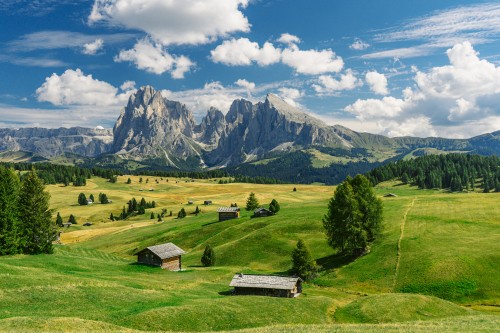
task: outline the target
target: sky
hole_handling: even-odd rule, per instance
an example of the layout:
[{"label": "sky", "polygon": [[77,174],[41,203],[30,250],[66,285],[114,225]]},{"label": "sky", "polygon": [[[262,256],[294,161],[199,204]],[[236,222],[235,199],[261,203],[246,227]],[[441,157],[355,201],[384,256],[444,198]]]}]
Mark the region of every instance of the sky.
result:
[{"label": "sky", "polygon": [[331,125],[339,124],[357,131],[394,136],[434,136],[462,138],[500,130],[500,1],[426,0],[170,0],[0,0],[0,127],[112,127],[131,94],[141,86],[150,85],[161,91],[164,97],[187,104],[199,122],[211,105],[226,113],[234,99],[243,98],[256,102],[263,101],[268,93],[276,94],[291,104]]}]

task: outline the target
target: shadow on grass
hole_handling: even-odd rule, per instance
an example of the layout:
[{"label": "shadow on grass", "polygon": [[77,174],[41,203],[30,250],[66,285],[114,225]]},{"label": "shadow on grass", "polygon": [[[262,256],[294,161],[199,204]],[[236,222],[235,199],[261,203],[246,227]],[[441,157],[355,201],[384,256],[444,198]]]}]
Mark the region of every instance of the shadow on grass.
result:
[{"label": "shadow on grass", "polygon": [[329,270],[339,268],[348,264],[349,264],[359,257],[359,255],[351,254],[345,254],[339,253],[341,254],[336,254],[321,258],[320,258],[316,260],[317,264],[321,266],[324,270]]},{"label": "shadow on grass", "polygon": [[219,295],[224,296],[232,296],[234,294],[233,291],[234,290],[225,290],[227,291],[222,291],[218,293]]},{"label": "shadow on grass", "polygon": [[215,222],[211,222],[200,225],[203,226],[208,226],[213,224],[222,223],[226,221],[213,221]]}]

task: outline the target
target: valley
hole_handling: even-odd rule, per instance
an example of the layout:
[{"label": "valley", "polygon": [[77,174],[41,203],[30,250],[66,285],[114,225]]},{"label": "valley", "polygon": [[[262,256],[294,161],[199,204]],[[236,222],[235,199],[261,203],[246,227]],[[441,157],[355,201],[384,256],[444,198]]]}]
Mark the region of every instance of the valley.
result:
[{"label": "valley", "polygon": [[[371,246],[369,253],[355,260],[339,255],[327,245],[321,220],[335,187],[319,185],[297,185],[219,184],[218,179],[199,180],[151,177],[119,176],[115,184],[94,176],[82,187],[47,186],[54,215],[59,211],[65,222],[74,213],[78,224],[61,229],[61,245],[57,245],[53,255],[0,257],[0,331],[19,330],[28,332],[51,331],[163,331],[192,332],[240,330],[244,332],[398,332],[491,332],[496,330],[500,322],[498,314],[498,238],[499,194],[474,192],[450,193],[444,190],[421,190],[393,181],[381,183],[375,188],[384,205],[384,232]],[[322,268],[318,277],[305,285],[302,295],[294,299],[231,295],[229,284],[234,273],[286,274],[291,267],[290,254],[299,238],[304,240],[313,257]],[[171,241],[188,252],[183,258],[183,272],[173,272],[136,264],[135,252],[148,246]],[[242,208],[250,192],[254,192],[261,205],[266,205],[274,198],[282,205],[278,215],[265,218],[252,218],[244,208],[239,219],[217,222],[216,208],[235,202]],[[156,202],[156,207],[123,221],[109,221],[110,212],[117,215],[132,197]],[[87,195],[105,193],[113,203],[79,206],[76,199],[81,191]],[[201,267],[200,258],[207,243],[214,248],[217,260],[214,267]],[[162,223],[150,218],[151,210],[155,215],[163,209],[173,210],[173,218],[167,215]],[[176,219],[177,212],[183,207],[189,215],[183,219]],[[204,200],[212,200],[214,205],[204,206]],[[202,214],[192,215],[197,205]],[[82,226],[87,220],[94,223],[89,227]],[[391,192],[397,197],[383,197]]]}]

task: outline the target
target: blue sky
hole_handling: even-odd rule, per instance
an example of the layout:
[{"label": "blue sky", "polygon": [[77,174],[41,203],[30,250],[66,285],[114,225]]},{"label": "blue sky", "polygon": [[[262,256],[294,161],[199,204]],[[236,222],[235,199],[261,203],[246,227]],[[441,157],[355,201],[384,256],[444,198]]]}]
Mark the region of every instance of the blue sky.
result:
[{"label": "blue sky", "polygon": [[395,136],[409,135],[420,136],[468,137],[500,129],[500,3],[491,1],[313,0],[50,0],[0,0],[0,127],[112,126],[131,93],[142,85],[152,85],[168,98],[186,103],[199,120],[211,105],[226,113],[231,101],[239,97],[261,102],[267,93],[275,93],[291,104],[332,124],[341,124],[355,130]]}]

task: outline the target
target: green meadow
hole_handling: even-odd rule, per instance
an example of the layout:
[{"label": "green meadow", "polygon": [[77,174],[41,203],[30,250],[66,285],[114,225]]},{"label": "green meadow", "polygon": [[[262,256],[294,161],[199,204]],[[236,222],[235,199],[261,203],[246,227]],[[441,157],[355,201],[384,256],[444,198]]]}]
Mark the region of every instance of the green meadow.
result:
[{"label": "green meadow", "polygon": [[[8,256],[0,258],[0,331],[51,332],[95,331],[100,332],[206,332],[210,331],[275,332],[498,332],[500,325],[499,219],[500,213],[500,193],[450,193],[438,190],[419,190],[394,182],[381,183],[376,189],[384,204],[384,229],[367,254],[355,260],[338,254],[327,245],[321,220],[335,187],[315,185],[218,184],[218,180],[199,180],[147,177],[130,176],[132,184],[125,184],[129,176],[122,176],[113,184],[99,178],[91,178],[84,187],[48,185],[54,217],[58,211],[66,222],[70,214],[76,215],[78,224],[61,230],[61,244],[55,246],[55,254],[32,256]],[[290,255],[298,239],[303,239],[322,270],[317,278],[304,286],[303,294],[294,299],[231,295],[230,280],[235,273],[286,274],[291,265]],[[182,259],[183,271],[173,272],[136,264],[134,253],[148,246],[171,241],[188,252]],[[250,192],[254,192],[262,205],[267,205],[274,198],[282,205],[279,214],[266,218],[253,218],[243,208],[241,218],[218,223],[216,207],[237,203],[242,209]],[[117,216],[132,197],[156,202],[156,208],[146,210],[145,215],[131,217],[124,221],[109,221],[110,214]],[[76,201],[80,192],[97,197],[102,191],[113,203],[79,206]],[[207,243],[215,249],[217,260],[215,267],[201,267],[200,258]],[[163,210],[173,211],[173,217],[166,215],[161,223],[155,216]],[[185,219],[176,219],[177,213],[183,207],[189,215]],[[198,216],[192,214],[198,204],[202,211]],[[214,205],[204,206],[203,200],[212,200]],[[89,228],[82,225],[87,221],[94,223]],[[397,197],[383,197],[390,192]]]}]

